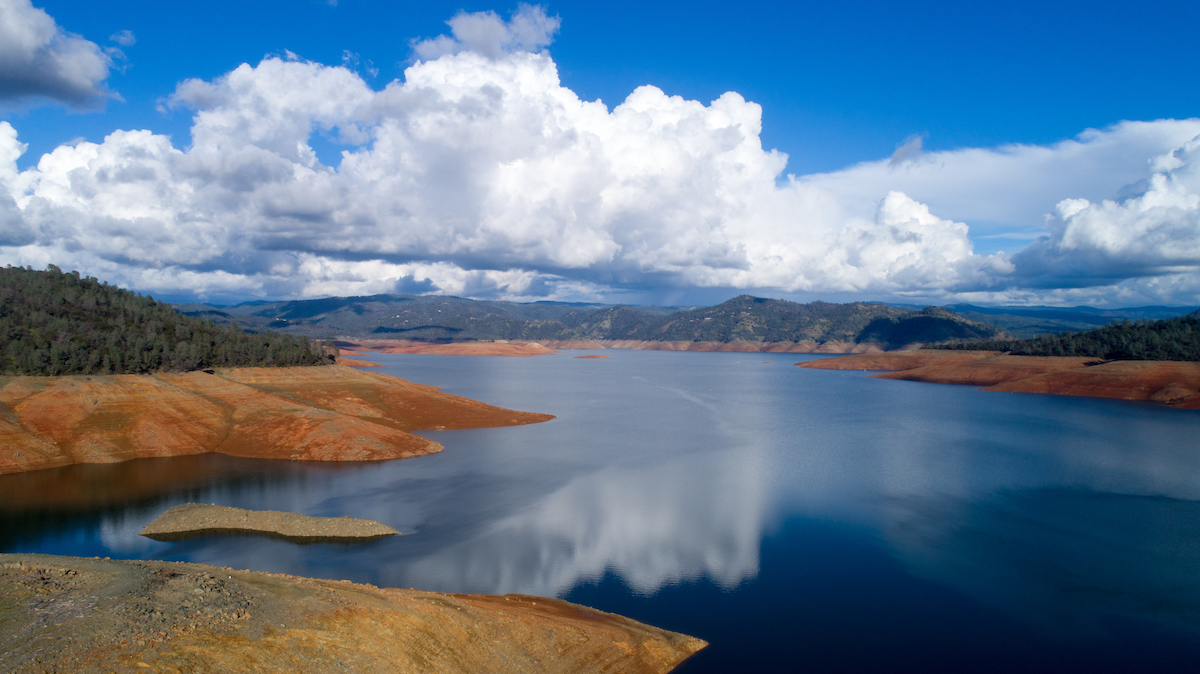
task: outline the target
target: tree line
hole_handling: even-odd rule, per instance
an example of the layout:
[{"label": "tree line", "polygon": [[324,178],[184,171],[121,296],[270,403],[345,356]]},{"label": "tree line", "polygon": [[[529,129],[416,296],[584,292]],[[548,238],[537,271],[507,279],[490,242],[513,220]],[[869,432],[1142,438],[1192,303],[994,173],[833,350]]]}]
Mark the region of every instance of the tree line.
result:
[{"label": "tree line", "polygon": [[1066,332],[1058,334],[1046,334],[1025,340],[955,342],[938,345],[930,348],[1005,351],[1015,355],[1094,357],[1106,360],[1153,360],[1200,361],[1200,311],[1186,316],[1159,320],[1124,320],[1084,332]]},{"label": "tree line", "polygon": [[182,315],[169,305],[140,294],[50,265],[45,271],[10,266],[0,270],[0,373],[30,375],[115,374],[184,371],[222,367],[322,365],[334,362],[334,347],[301,337],[270,332],[252,333],[241,330],[236,323],[224,326],[203,319]]}]

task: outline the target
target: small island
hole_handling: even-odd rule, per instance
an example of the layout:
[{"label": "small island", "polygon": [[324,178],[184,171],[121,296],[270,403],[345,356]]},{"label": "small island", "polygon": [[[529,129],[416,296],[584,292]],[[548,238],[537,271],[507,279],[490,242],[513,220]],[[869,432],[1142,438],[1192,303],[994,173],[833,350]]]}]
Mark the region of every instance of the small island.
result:
[{"label": "small island", "polygon": [[162,542],[174,542],[204,536],[238,534],[255,534],[298,543],[342,543],[367,542],[401,534],[393,528],[376,521],[346,517],[313,517],[290,512],[274,511],[256,511],[217,505],[189,503],[175,506],[162,513],[138,533],[143,536]]}]

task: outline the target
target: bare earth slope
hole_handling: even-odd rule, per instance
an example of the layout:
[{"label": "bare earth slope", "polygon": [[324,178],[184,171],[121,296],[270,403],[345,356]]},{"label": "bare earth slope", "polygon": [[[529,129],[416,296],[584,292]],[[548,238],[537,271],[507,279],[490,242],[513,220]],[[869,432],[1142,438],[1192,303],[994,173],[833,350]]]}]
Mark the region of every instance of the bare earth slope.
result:
[{"label": "bare earth slope", "polygon": [[[534,356],[555,354],[557,350],[592,349],[608,349],[720,352],[821,353],[870,353],[883,351],[883,345],[870,342],[859,343],[834,341],[818,342],[688,341],[603,340],[544,340],[537,342],[515,341],[465,341],[445,343],[424,342],[413,340],[397,340],[375,339],[371,340],[339,340],[337,344],[345,355],[347,347],[361,351],[389,353],[433,355],[510,356]],[[352,365],[358,361],[344,360],[345,364]]]},{"label": "bare earth slope", "polygon": [[206,671],[305,672],[609,672],[666,673],[707,644],[703,641],[562,601],[522,595],[494,596],[442,594],[171,562],[107,560],[25,554],[0,556],[0,672]]},{"label": "bare earth slope", "polygon": [[1168,361],[1122,361],[1100,362],[1093,358],[1024,356],[1015,356],[983,351],[953,351],[919,350],[847,356],[799,363],[799,367],[824,369],[884,370],[888,372],[873,377],[940,383],[970,384],[994,391],[1036,393],[1158,402],[1185,409],[1200,409],[1200,363]]},{"label": "bare earth slope", "polygon": [[412,430],[494,427],[542,422],[553,416],[509,410],[441,392],[436,388],[341,365],[285,368],[250,368],[141,375],[42,377],[0,377],[0,474],[82,463],[111,463],[135,458],[168,457],[214,452],[253,458],[337,461],[379,460],[422,455],[442,450],[440,444],[412,434]]}]

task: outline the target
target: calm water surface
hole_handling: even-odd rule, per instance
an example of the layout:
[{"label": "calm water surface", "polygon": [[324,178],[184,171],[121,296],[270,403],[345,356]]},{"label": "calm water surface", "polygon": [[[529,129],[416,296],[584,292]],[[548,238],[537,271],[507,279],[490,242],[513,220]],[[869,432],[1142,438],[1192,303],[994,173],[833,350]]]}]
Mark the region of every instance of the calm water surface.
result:
[{"label": "calm water surface", "polygon": [[[498,405],[558,415],[552,422],[525,427],[423,433],[447,446],[439,455],[373,464],[332,466],[206,456],[43,471],[0,478],[0,550],[165,559],[452,592],[554,595],[704,638],[713,644],[683,667],[684,672],[765,671],[1195,671],[1200,644],[1200,413],[1111,401],[983,392],[964,387],[868,379],[865,373],[796,369],[802,355],[609,351],[607,360],[577,359],[578,351],[534,359],[379,355],[384,371]],[[403,531],[402,537],[357,546],[299,545],[247,536],[158,543],[136,533],[168,506],[189,501],[376,519]]]}]

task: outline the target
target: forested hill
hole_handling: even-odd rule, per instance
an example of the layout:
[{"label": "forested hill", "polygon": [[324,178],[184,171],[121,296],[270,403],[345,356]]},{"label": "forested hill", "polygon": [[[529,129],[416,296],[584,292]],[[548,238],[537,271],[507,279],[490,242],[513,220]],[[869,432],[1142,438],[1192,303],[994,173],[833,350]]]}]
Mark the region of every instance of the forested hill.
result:
[{"label": "forested hill", "polygon": [[219,367],[313,365],[333,362],[322,346],[306,338],[267,332],[252,335],[239,329],[236,324],[219,325],[211,321],[179,314],[171,305],[74,273],[64,273],[52,265],[46,272],[12,266],[0,270],[0,372],[7,374],[45,375],[139,373],[158,371],[181,371]]},{"label": "forested hill", "polygon": [[1200,310],[1187,316],[1158,320],[1122,321],[1084,332],[1041,335],[1035,338],[1012,341],[983,341],[948,344],[939,348],[1007,351],[1015,355],[1094,357],[1106,360],[1151,360],[1200,361]]},{"label": "forested hill", "polygon": [[230,307],[181,305],[179,310],[194,316],[314,337],[395,338],[435,341],[482,340],[610,340],[752,342],[880,342],[896,346],[913,342],[971,338],[998,338],[1003,331],[933,307],[919,312],[877,303],[836,304],[821,302],[802,304],[789,301],[740,296],[713,307],[693,308],[640,307],[542,302],[527,304],[472,300],[443,296],[378,295],[374,296],[266,303],[251,303]]}]

